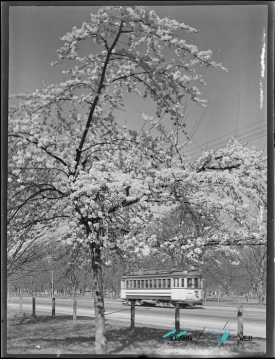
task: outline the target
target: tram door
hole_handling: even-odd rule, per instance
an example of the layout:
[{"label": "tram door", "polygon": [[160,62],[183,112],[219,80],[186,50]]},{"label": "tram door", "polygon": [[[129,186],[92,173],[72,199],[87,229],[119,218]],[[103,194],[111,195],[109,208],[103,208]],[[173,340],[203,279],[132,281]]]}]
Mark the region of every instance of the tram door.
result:
[{"label": "tram door", "polygon": [[187,285],[186,300],[198,300],[199,298],[198,289],[199,285],[199,281],[198,278],[187,278]]},{"label": "tram door", "polygon": [[181,278],[173,278],[172,283],[171,294],[172,300],[183,300],[184,298],[184,291],[182,289],[181,282]]}]

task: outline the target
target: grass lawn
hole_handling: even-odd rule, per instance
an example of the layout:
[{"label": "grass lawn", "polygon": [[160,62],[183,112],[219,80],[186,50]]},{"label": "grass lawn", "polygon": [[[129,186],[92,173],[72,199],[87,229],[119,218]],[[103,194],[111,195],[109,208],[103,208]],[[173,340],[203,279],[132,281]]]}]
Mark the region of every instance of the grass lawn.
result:
[{"label": "grass lawn", "polygon": [[[29,313],[20,314],[15,310],[8,310],[7,347],[8,354],[95,354],[94,345],[94,319],[86,317],[79,317],[74,324],[71,316],[57,316],[55,320],[49,316],[45,316],[41,312],[37,312],[36,319],[32,318]],[[172,341],[168,339],[163,339],[162,335],[166,333],[168,329],[163,329],[159,327],[146,327],[137,324],[135,330],[130,330],[129,323],[107,320],[106,324],[107,350],[108,354],[125,355],[130,354],[143,355],[188,355],[192,354],[205,355],[219,355],[226,356],[233,355],[250,356],[261,355],[265,354],[266,340],[261,338],[253,338],[253,342],[245,342],[239,346],[236,345],[236,337],[229,337],[220,348],[215,348],[216,343],[206,342],[202,342],[195,345],[196,340],[199,336],[200,332],[188,331],[187,335],[192,335],[193,340],[189,342],[185,341]]]}]

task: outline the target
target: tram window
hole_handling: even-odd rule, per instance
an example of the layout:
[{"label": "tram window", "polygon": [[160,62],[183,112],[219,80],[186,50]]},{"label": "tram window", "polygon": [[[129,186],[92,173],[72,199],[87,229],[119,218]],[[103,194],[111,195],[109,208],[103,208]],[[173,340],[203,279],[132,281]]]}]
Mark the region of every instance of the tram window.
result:
[{"label": "tram window", "polygon": [[141,288],[144,288],[144,280],[141,280]]},{"label": "tram window", "polygon": [[167,279],[167,288],[170,288],[171,286],[171,280],[169,279]]},{"label": "tram window", "polygon": [[147,289],[148,287],[148,280],[145,280],[145,283]]},{"label": "tram window", "polygon": [[163,279],[163,288],[166,288],[166,279]]},{"label": "tram window", "polygon": [[183,277],[181,280],[181,286],[184,287],[185,287],[185,283],[183,282],[185,282]]},{"label": "tram window", "polygon": [[157,281],[158,280],[154,279],[154,288],[157,288]]},{"label": "tram window", "polygon": [[149,288],[152,288],[152,280],[150,278],[149,283]]},{"label": "tram window", "polygon": [[198,288],[198,278],[195,278],[194,283],[195,288]]},{"label": "tram window", "polygon": [[174,287],[179,287],[179,279],[178,278],[174,278]]},{"label": "tram window", "polygon": [[136,288],[136,280],[133,280],[133,288]]},{"label": "tram window", "polygon": [[158,279],[158,287],[161,288],[161,279]]},{"label": "tram window", "polygon": [[192,287],[192,278],[187,278],[187,286],[188,288]]},{"label": "tram window", "polygon": [[129,280],[127,280],[126,283],[126,287],[128,290],[129,286]]},{"label": "tram window", "polygon": [[125,280],[122,280],[121,283],[121,288],[123,288],[124,290],[125,286]]},{"label": "tram window", "polygon": [[140,280],[137,280],[137,288],[140,288]]}]

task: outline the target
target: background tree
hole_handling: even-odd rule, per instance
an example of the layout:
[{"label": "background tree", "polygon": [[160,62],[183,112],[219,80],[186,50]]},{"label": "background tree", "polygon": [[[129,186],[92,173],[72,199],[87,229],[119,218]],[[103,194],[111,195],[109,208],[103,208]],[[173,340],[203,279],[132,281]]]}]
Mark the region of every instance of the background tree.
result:
[{"label": "background tree", "polygon": [[[204,280],[206,290],[216,291],[219,290],[228,296],[234,291],[238,282],[241,278],[245,281],[246,278],[241,276],[243,275],[238,262],[236,262],[236,257],[220,253],[217,253],[215,257],[210,261],[206,261],[203,266]],[[244,285],[243,288],[244,291]]]},{"label": "background tree", "polygon": [[253,245],[249,246],[245,245],[240,252],[238,258],[240,262],[241,267],[246,273],[252,288],[257,295],[259,304],[262,304],[264,297],[263,299],[264,290],[266,282],[266,276],[267,270],[266,266],[267,262],[266,234],[266,229],[267,207],[265,201],[262,206],[258,206],[251,202],[249,206],[248,210],[242,217],[242,223],[247,227],[250,232],[255,233],[258,237],[263,236],[265,237],[265,241],[260,245]]},{"label": "background tree", "polygon": [[30,248],[28,248],[28,252],[34,253],[33,258],[27,257],[27,261],[23,261],[24,259],[23,252],[19,253],[17,260],[8,273],[8,279],[11,285],[10,287],[11,291],[13,286],[18,287],[19,284],[28,294],[50,294],[52,287],[52,269],[54,272],[54,285],[56,290],[64,290],[64,281],[63,283],[65,269],[68,264],[67,262],[71,249],[57,240],[52,238],[49,239],[45,238],[43,242],[40,241],[31,243]]},{"label": "background tree", "polygon": [[[251,202],[247,203],[245,212],[240,212],[237,222],[224,213],[220,217],[222,222],[225,223],[227,231],[241,227],[246,228],[254,239],[253,241],[248,241],[245,245],[241,240],[235,248],[233,256],[226,253],[215,253],[215,259],[207,260],[203,266],[205,275],[206,283],[215,291],[218,287],[228,293],[233,291],[239,293],[250,293],[254,291],[258,297],[259,303],[262,303],[263,297],[263,291],[266,281],[266,261],[267,257],[266,242],[266,230],[265,226],[266,218],[266,204],[265,200],[259,210],[256,205]],[[262,196],[263,192],[259,192],[259,196]]]},{"label": "background tree", "polygon": [[121,278],[125,271],[125,267],[123,263],[118,256],[114,253],[112,256],[112,259],[105,263],[103,278],[104,276],[104,283],[105,291],[107,291],[111,293],[111,297],[116,296],[117,298],[120,294],[120,292]]},{"label": "background tree", "polygon": [[266,246],[245,246],[239,254],[240,266],[246,273],[250,284],[250,290],[253,289],[257,296],[259,304],[262,304],[264,297],[264,290],[266,283],[266,277],[267,269],[266,271],[267,257],[267,253]]}]

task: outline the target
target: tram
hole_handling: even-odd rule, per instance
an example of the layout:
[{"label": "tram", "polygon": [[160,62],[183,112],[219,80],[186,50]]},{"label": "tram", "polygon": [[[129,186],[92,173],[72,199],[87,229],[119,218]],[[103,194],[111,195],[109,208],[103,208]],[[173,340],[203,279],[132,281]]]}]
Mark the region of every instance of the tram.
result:
[{"label": "tram", "polygon": [[188,270],[182,271],[178,269],[164,270],[140,270],[137,272],[133,272],[128,275],[124,275],[121,279],[121,298],[124,303],[128,304],[130,300],[136,300],[136,305],[141,305],[147,302],[163,307],[174,307],[177,302],[182,306],[186,306],[203,305],[203,281],[201,272],[193,267]]}]

